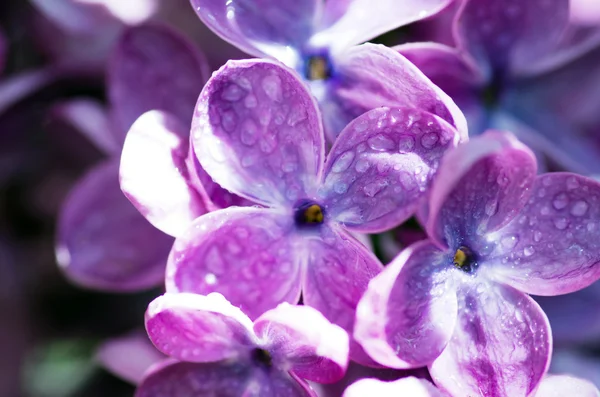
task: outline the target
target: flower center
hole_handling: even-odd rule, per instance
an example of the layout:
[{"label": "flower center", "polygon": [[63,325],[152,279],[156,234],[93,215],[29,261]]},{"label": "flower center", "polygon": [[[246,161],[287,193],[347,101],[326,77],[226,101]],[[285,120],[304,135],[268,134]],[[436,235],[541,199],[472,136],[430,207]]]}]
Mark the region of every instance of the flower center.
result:
[{"label": "flower center", "polygon": [[321,225],[324,221],[324,212],[321,206],[315,202],[309,201],[302,201],[296,207],[294,215],[296,225],[300,227],[312,227]]},{"label": "flower center", "polygon": [[312,81],[317,80],[323,80],[329,78],[331,73],[330,66],[328,59],[324,56],[320,55],[315,55],[307,58],[305,69],[305,75],[307,79]]},{"label": "flower center", "polygon": [[270,353],[266,350],[260,348],[256,348],[251,351],[251,358],[254,363],[258,366],[265,368],[269,368],[273,365],[272,361],[272,357]]},{"label": "flower center", "polygon": [[453,263],[455,267],[467,273],[472,273],[476,269],[477,265],[473,252],[467,247],[462,246],[457,249],[454,256]]}]

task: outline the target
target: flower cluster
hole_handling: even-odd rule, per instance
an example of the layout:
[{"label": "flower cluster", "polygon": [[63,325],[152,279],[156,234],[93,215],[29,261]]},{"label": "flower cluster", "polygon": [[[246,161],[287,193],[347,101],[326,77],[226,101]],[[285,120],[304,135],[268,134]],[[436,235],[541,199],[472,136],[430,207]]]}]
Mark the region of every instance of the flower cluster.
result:
[{"label": "flower cluster", "polygon": [[[215,396],[344,396],[503,397],[600,396],[598,389],[586,379],[549,373],[554,341],[587,340],[600,337],[600,184],[592,175],[599,170],[600,20],[587,20],[576,0],[191,0],[192,10],[212,32],[255,59],[228,60],[209,77],[208,59],[181,34],[157,21],[127,27],[117,24],[107,64],[107,107],[80,97],[61,104],[54,112],[75,125],[105,157],[80,180],[64,201],[58,223],[56,257],[67,278],[89,289],[128,292],[164,285],[164,294],[151,301],[146,312],[145,327],[153,348],[134,341],[151,358],[130,366],[115,358],[122,346],[100,355],[109,368],[140,367],[139,371],[116,370],[137,384],[136,397]],[[392,47],[366,42],[407,25],[409,42]],[[92,22],[100,11],[73,0]],[[0,36],[0,67],[4,44]]]}]

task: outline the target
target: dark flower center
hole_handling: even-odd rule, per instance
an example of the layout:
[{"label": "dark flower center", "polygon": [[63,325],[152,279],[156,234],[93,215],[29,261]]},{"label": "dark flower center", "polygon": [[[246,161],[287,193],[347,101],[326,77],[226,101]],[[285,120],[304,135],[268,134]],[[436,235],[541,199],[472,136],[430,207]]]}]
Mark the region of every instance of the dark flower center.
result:
[{"label": "dark flower center", "polygon": [[307,79],[312,81],[317,80],[324,80],[330,77],[331,71],[330,64],[326,56],[319,55],[307,57],[305,68],[305,76]]},{"label": "dark flower center", "polygon": [[453,263],[455,267],[467,273],[471,273],[477,268],[477,264],[475,256],[471,250],[468,247],[462,246],[457,249],[454,256]]},{"label": "dark flower center", "polygon": [[254,364],[260,367],[269,368],[273,366],[271,354],[266,350],[259,348],[254,348],[251,353],[251,358]]},{"label": "dark flower center", "polygon": [[321,225],[324,221],[324,211],[320,205],[314,202],[310,201],[301,201],[296,207],[294,215],[295,222],[297,226],[302,227],[313,227]]}]

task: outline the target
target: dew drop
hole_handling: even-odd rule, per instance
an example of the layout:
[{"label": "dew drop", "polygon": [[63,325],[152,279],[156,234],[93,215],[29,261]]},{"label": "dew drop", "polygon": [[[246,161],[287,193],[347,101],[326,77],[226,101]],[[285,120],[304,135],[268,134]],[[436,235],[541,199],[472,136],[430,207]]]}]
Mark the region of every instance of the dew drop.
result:
[{"label": "dew drop", "polygon": [[502,238],[501,241],[502,246],[503,246],[508,249],[511,249],[515,247],[518,241],[518,238],[515,236],[506,236]]},{"label": "dew drop", "polygon": [[276,75],[270,75],[265,77],[262,81],[262,87],[266,95],[273,101],[280,102],[282,99],[281,79]]},{"label": "dew drop", "polygon": [[235,128],[237,124],[237,115],[232,111],[226,111],[222,113],[221,118],[221,123],[225,131],[231,133]]},{"label": "dew drop", "polygon": [[360,158],[362,159],[358,159],[355,165],[355,170],[360,173],[364,173],[365,172],[369,169],[370,165],[369,161],[366,159]]},{"label": "dew drop", "polygon": [[566,185],[568,190],[572,190],[576,189],[580,186],[579,182],[576,177],[572,176],[572,177],[567,178]]},{"label": "dew drop", "polygon": [[569,200],[566,194],[564,193],[559,193],[554,197],[553,202],[553,206],[556,210],[560,210],[565,208],[568,204]]},{"label": "dew drop", "polygon": [[367,184],[363,189],[364,194],[369,197],[373,197],[383,190],[388,184],[386,180],[380,180]]},{"label": "dew drop", "polygon": [[550,208],[547,206],[543,206],[540,210],[540,214],[543,215],[549,215],[550,213]]},{"label": "dew drop", "polygon": [[492,201],[488,201],[485,206],[485,212],[488,216],[492,216],[497,213],[498,207],[498,202],[495,200],[490,200]]},{"label": "dew drop", "polygon": [[416,186],[416,184],[415,180],[411,174],[405,171],[403,171],[399,173],[399,181],[402,186],[407,190],[409,191],[413,190]]},{"label": "dew drop", "polygon": [[438,142],[439,138],[438,134],[434,133],[425,133],[421,138],[421,144],[424,148],[428,149],[432,149],[436,144]]},{"label": "dew drop", "polygon": [[205,283],[209,285],[213,285],[216,284],[217,280],[215,274],[211,273],[207,273],[204,278]]},{"label": "dew drop", "polygon": [[560,230],[564,230],[567,226],[567,219],[562,217],[554,219],[554,223],[555,227]]},{"label": "dew drop", "polygon": [[586,227],[588,231],[589,232],[593,232],[596,228],[596,226],[594,222],[589,222],[591,223],[588,223]]},{"label": "dew drop", "polygon": [[258,102],[256,96],[252,94],[248,94],[244,100],[244,105],[247,106],[245,107],[250,109],[256,107]]},{"label": "dew drop", "polygon": [[535,252],[535,248],[534,250],[533,246],[529,245],[530,246],[525,247],[523,251],[524,256],[528,257],[534,254]]},{"label": "dew drop", "polygon": [[343,153],[338,157],[332,166],[332,172],[336,173],[340,173],[348,169],[354,159],[355,155],[355,153],[354,152],[350,150]]},{"label": "dew drop", "polygon": [[533,234],[533,238],[535,242],[539,242],[540,241],[542,237],[542,233],[541,232],[536,230]]},{"label": "dew drop", "polygon": [[414,147],[415,143],[414,138],[410,136],[401,136],[399,139],[398,145],[399,149],[399,153],[407,153],[412,151]]},{"label": "dew drop", "polygon": [[292,127],[296,126],[299,122],[304,121],[307,117],[307,113],[305,108],[301,106],[293,106],[288,116],[287,123],[288,125]]},{"label": "dew drop", "polygon": [[581,216],[585,215],[589,207],[588,203],[587,202],[583,200],[578,200],[580,201],[575,202],[571,208],[571,209],[570,213],[575,216]]},{"label": "dew drop", "polygon": [[333,188],[334,191],[339,194],[343,194],[347,192],[348,188],[348,186],[345,182],[341,181],[338,181],[334,183]]},{"label": "dew drop", "polygon": [[388,151],[393,149],[395,145],[394,146],[394,141],[387,137],[381,134],[371,137],[367,141],[367,143],[372,150],[379,151]]},{"label": "dew drop", "polygon": [[232,102],[236,102],[240,100],[244,94],[244,92],[237,84],[233,83],[232,83],[224,89],[221,93],[221,98],[227,101]]},{"label": "dew drop", "polygon": [[256,142],[258,137],[258,129],[256,125],[252,120],[249,119],[245,121],[242,129],[240,139],[244,145],[253,146]]}]

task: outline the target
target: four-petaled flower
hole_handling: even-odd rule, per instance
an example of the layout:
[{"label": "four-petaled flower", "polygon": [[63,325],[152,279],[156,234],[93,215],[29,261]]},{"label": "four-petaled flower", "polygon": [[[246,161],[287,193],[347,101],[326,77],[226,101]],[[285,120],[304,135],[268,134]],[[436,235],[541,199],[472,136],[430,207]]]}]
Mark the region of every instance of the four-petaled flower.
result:
[{"label": "four-petaled flower", "polygon": [[429,239],[414,244],[401,253],[380,275],[373,279],[358,306],[355,338],[373,359],[386,366],[404,368],[428,365],[433,379],[438,386],[453,395],[527,396],[535,390],[548,368],[551,350],[551,337],[547,318],[539,307],[527,294],[556,295],[577,291],[600,278],[600,183],[572,173],[553,173],[536,176],[536,160],[530,150],[508,133],[490,131],[449,152],[444,159],[432,187],[429,201],[427,227]]},{"label": "four-petaled flower", "polygon": [[172,358],[150,370],[137,389],[136,397],[157,397],[187,395],[252,396],[270,397],[287,396],[292,397],[317,396],[305,380],[323,383],[334,382],[342,378],[348,365],[348,335],[343,329],[330,323],[315,309],[305,306],[293,306],[286,303],[266,312],[253,323],[240,309],[231,305],[222,295],[215,293],[205,296],[186,293],[176,294],[166,294],[156,299],[149,305],[146,315],[146,326],[150,339],[160,351]]}]

